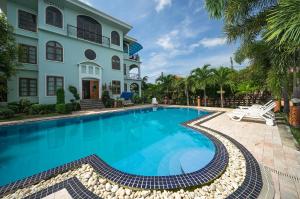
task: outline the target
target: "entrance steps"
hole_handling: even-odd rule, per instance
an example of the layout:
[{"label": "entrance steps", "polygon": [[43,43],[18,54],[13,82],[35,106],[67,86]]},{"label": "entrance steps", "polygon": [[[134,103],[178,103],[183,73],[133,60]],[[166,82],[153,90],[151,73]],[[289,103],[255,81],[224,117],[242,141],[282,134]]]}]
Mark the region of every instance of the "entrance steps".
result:
[{"label": "entrance steps", "polygon": [[84,99],[80,101],[80,105],[82,110],[100,109],[105,108],[103,102],[101,100],[97,99]]}]

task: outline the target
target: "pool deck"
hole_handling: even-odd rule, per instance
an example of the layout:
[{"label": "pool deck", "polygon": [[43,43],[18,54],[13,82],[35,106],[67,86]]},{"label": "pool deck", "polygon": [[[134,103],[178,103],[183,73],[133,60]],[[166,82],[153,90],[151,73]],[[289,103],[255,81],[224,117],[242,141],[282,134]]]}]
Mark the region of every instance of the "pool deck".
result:
[{"label": "pool deck", "polygon": [[[204,126],[221,132],[233,138],[244,146],[252,153],[259,163],[265,166],[267,170],[271,171],[272,178],[274,183],[275,193],[275,198],[289,199],[300,198],[300,152],[295,143],[287,127],[281,124],[274,126],[268,126],[263,123],[244,121],[238,122],[230,120],[226,113],[201,124]],[[207,108],[208,110],[225,111],[229,111],[232,109],[211,108]]]},{"label": "pool deck", "polygon": [[[226,114],[222,114],[220,115],[201,124],[201,125],[223,133],[224,134],[229,136],[237,141],[247,148],[252,153],[259,163],[263,165],[271,173],[274,184],[275,192],[275,198],[288,198],[286,199],[300,198],[300,152],[295,143],[287,127],[281,124],[274,126],[268,126],[261,122],[245,121],[238,122],[230,120]],[[74,113],[72,115],[49,117],[50,118],[33,119],[11,122],[1,122],[0,125],[11,125],[31,121],[35,121],[82,116],[83,115],[89,115],[115,111],[119,111],[131,109],[153,107],[148,105],[142,105],[144,106],[139,106],[117,109],[107,109],[88,111],[82,111]],[[200,107],[203,109],[211,111],[223,111],[225,112],[230,111],[233,109],[211,108]],[[54,193],[50,198],[54,197]]]}]

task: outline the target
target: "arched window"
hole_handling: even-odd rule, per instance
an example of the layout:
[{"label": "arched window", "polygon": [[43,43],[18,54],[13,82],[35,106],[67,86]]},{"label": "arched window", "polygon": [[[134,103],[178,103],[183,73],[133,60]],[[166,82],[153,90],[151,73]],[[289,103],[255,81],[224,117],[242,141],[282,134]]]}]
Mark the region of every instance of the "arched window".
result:
[{"label": "arched window", "polygon": [[112,59],[112,69],[120,70],[120,58],[117,56],[113,56]]},{"label": "arched window", "polygon": [[46,8],[46,24],[52,25],[57,27],[62,28],[63,24],[63,18],[62,14],[60,10],[52,6],[50,6]]},{"label": "arched window", "polygon": [[111,43],[116,45],[120,46],[120,37],[118,33],[119,32],[113,31],[111,33]]},{"label": "arched window", "polygon": [[77,18],[77,37],[94,42],[96,42],[102,44],[102,28],[101,24],[96,21],[96,20],[92,18],[87,16],[79,15]]},{"label": "arched window", "polygon": [[60,61],[62,62],[63,60],[63,48],[61,44],[55,41],[49,41],[48,43],[47,41],[46,48],[46,58],[47,60]]}]

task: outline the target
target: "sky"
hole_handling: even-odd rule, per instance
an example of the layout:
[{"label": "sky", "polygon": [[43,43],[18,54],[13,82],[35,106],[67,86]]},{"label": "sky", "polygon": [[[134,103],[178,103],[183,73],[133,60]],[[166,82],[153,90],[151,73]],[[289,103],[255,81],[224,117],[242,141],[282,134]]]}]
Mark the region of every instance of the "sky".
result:
[{"label": "sky", "polygon": [[[173,74],[181,76],[185,76],[189,74],[192,69],[203,66],[205,64],[210,64],[214,67],[225,66],[230,66],[230,58],[238,47],[237,43],[228,44],[223,31],[223,24],[222,20],[218,20],[210,19],[204,5],[204,0],[80,0],[98,9],[133,26],[133,29],[127,34],[135,38],[144,47],[139,53],[142,63],[141,68],[142,76],[149,76],[149,82],[154,82],[157,77],[163,72],[165,74]],[[234,62],[234,66],[237,70],[241,66]]]}]

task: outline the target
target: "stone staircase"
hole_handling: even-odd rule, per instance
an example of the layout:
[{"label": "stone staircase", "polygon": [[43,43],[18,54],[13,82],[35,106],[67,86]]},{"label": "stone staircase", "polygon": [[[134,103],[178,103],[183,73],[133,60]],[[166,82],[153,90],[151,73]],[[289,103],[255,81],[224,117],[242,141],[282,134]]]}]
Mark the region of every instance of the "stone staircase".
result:
[{"label": "stone staircase", "polygon": [[104,105],[101,100],[97,99],[84,99],[80,101],[80,105],[82,110],[100,109],[105,108]]}]

